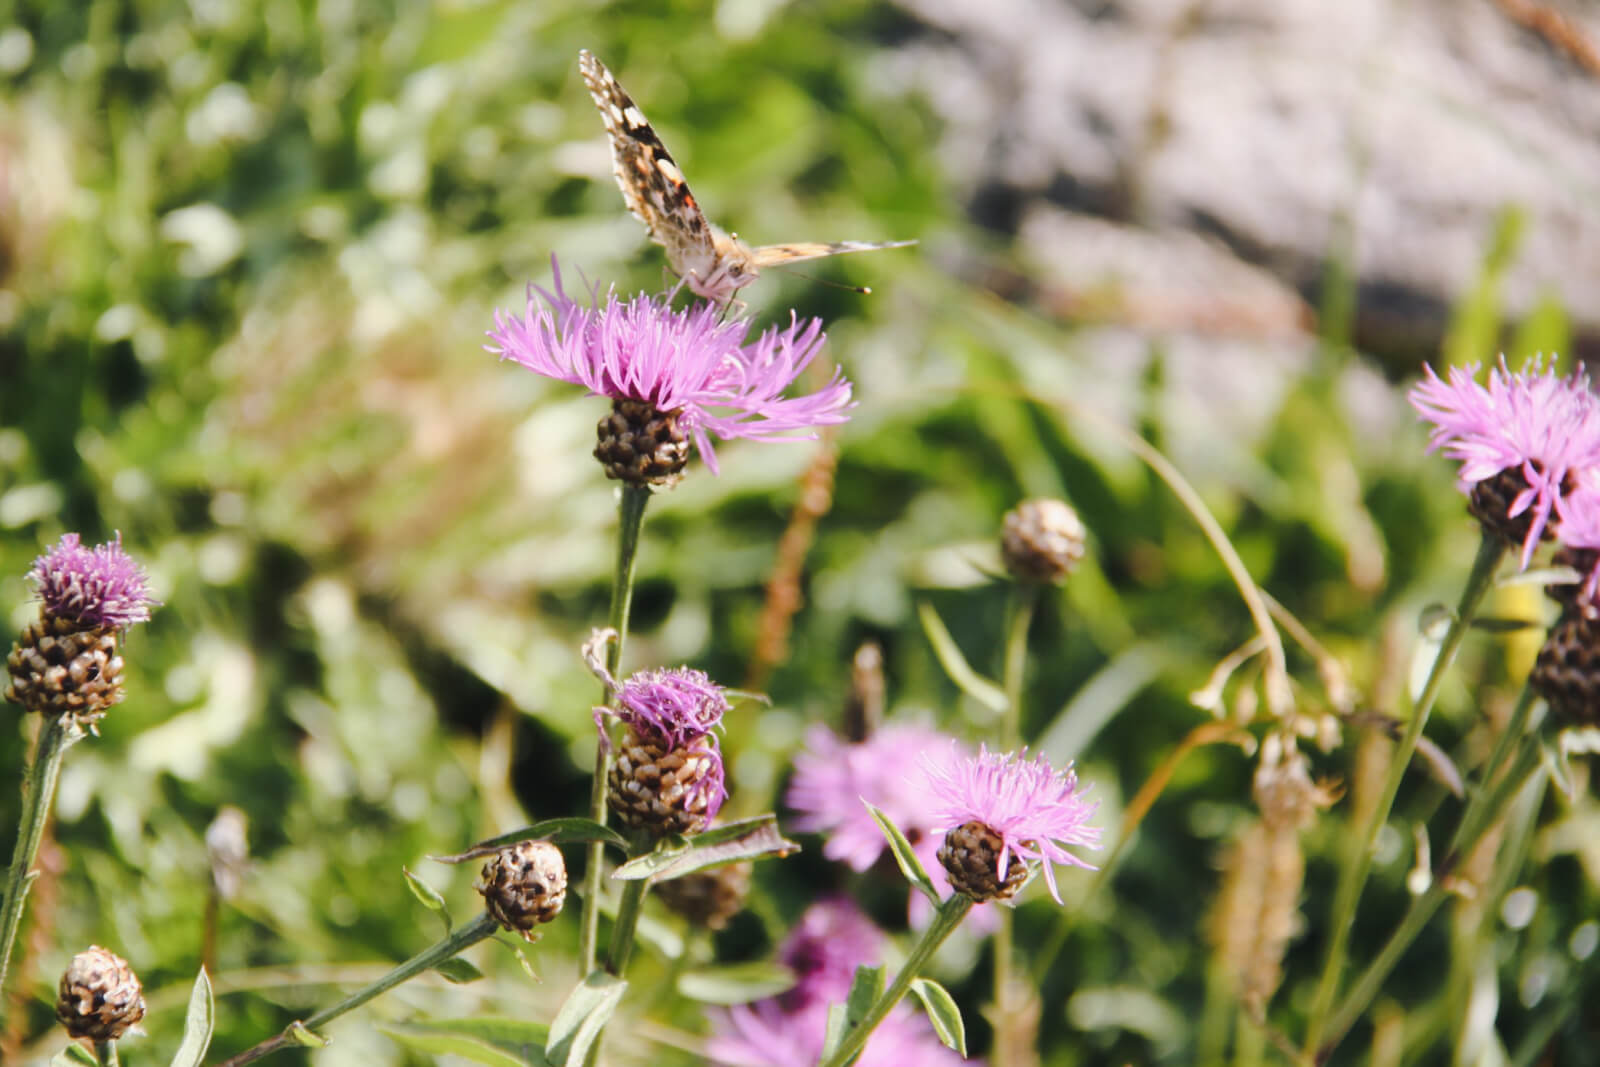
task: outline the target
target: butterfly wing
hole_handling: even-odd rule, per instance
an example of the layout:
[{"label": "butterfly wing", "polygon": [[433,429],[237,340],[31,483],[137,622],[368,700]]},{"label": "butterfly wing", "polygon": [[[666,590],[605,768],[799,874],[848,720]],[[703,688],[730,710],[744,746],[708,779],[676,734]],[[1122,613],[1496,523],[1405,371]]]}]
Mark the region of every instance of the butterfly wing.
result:
[{"label": "butterfly wing", "polygon": [[904,247],[916,244],[915,239],[889,242],[864,242],[856,241],[791,243],[760,246],[751,250],[751,262],[758,269],[843,254]]},{"label": "butterfly wing", "polygon": [[706,276],[719,258],[713,240],[713,230],[697,203],[675,161],[636,104],[601,61],[587,50],[580,52],[580,70],[610,137],[615,177],[629,210],[646,226],[652,239],[663,246],[675,271],[684,276]]}]

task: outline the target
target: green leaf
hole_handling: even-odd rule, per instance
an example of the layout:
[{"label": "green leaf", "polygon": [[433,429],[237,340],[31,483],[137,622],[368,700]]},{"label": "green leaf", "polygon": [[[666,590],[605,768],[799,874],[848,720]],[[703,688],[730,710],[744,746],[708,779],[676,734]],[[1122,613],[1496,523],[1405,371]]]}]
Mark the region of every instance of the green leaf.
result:
[{"label": "green leaf", "polygon": [[751,961],[742,963],[701,967],[681,973],[676,984],[677,991],[685,997],[699,1002],[722,1005],[737,1005],[780,994],[792,988],[797,980],[793,970],[781,965],[764,961]]},{"label": "green leaf", "polygon": [[799,845],[783,837],[778,828],[775,815],[769,814],[717,827],[687,840],[687,848],[662,848],[624,863],[611,876],[621,880],[650,879],[654,882],[671,880],[702,869],[742,860],[774,856],[783,857],[799,850]]},{"label": "green leaf", "polygon": [[819,1062],[827,1062],[832,1058],[842,1044],[847,1032],[847,1009],[845,1004],[832,1004],[829,1008],[827,1019],[824,1043]]},{"label": "green leaf", "polygon": [[319,1049],[325,1047],[329,1043],[326,1039],[308,1028],[300,1021],[296,1020],[286,1030],[291,1039],[298,1045],[306,1048]]},{"label": "green leaf", "polygon": [[555,844],[578,843],[600,841],[627,852],[627,841],[616,832],[590,819],[574,817],[567,817],[541,821],[525,828],[485,840],[458,854],[430,856],[434,860],[445,863],[461,863],[493,854],[508,846],[527,840],[544,840]]},{"label": "green leaf", "polygon": [[858,965],[846,1002],[846,1016],[847,1030],[854,1029],[868,1014],[885,987],[885,967],[881,965]]},{"label": "green leaf", "polygon": [[548,1038],[549,1026],[531,1021],[491,1017],[454,1020],[431,1020],[426,1022],[386,1026],[385,1031],[403,1043],[420,1051],[435,1054],[451,1054],[492,1067],[549,1067],[543,1050]]},{"label": "green leaf", "polygon": [[879,809],[868,803],[865,805],[887,839],[899,867],[910,883],[925,894],[937,907],[941,902],[941,897],[928,874],[922,866],[908,840],[895,824]]},{"label": "green leaf", "polygon": [[548,1061],[558,1067],[582,1067],[591,1046],[613,1013],[627,987],[627,982],[604,971],[593,971],[573,989],[551,1023],[545,1054]]},{"label": "green leaf", "polygon": [[93,1055],[80,1045],[73,1043],[51,1058],[49,1067],[99,1067],[99,1062]]},{"label": "green leaf", "polygon": [[885,975],[883,966],[862,966],[856,969],[851,988],[844,1004],[830,1005],[821,1063],[832,1058],[852,1030],[860,1024],[884,989]]},{"label": "green leaf", "polygon": [[910,989],[922,1002],[941,1042],[965,1058],[967,1054],[963,1019],[958,1006],[947,990],[936,981],[925,978],[917,978],[912,981]]},{"label": "green leaf", "polygon": [[408,868],[401,867],[407,886],[423,906],[440,915],[444,922],[446,933],[451,931],[453,924],[445,900],[439,893]]},{"label": "green leaf", "polygon": [[950,680],[964,693],[996,715],[1002,714],[1009,703],[1003,689],[974,670],[968,662],[933,607],[926,602],[918,603],[918,616],[936,657]]},{"label": "green leaf", "polygon": [[209,1047],[214,1031],[214,1006],[211,983],[203,965],[197,975],[187,1009],[183,1038],[171,1062],[171,1067],[199,1067]]},{"label": "green leaf", "polygon": [[453,984],[466,984],[480,979],[484,977],[483,973],[469,961],[461,957],[454,957],[436,966],[434,970]]}]

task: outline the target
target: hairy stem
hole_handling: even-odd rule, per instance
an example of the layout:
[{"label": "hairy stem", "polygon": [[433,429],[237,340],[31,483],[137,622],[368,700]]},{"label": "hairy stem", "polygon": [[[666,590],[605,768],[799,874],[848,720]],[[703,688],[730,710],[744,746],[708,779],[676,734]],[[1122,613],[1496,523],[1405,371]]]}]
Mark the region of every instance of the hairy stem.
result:
[{"label": "hairy stem", "polygon": [[960,924],[973,905],[973,900],[962,893],[954,893],[941,903],[929,925],[911,951],[893,983],[880,995],[866,1015],[847,1033],[839,1048],[820,1067],[846,1067],[858,1057],[876,1027],[903,998],[939,947]]},{"label": "hairy stem", "polygon": [[218,1067],[239,1067],[287,1047],[303,1047],[298,1034],[316,1029],[360,1006],[400,984],[455,957],[472,945],[494,934],[500,927],[487,913],[482,913],[472,922],[454,931],[439,942],[403,963],[383,977],[326,1009],[301,1022],[296,1022],[277,1035],[224,1061]]},{"label": "hairy stem", "polygon": [[[0,989],[4,988],[5,977],[20,925],[25,899],[37,872],[31,871],[51,813],[64,752],[84,735],[82,731],[68,716],[47,717],[41,727],[25,778],[17,841],[5,886],[4,902],[0,907]],[[0,1015],[7,1001],[0,997]]]},{"label": "hairy stem", "polygon": [[[618,635],[607,651],[607,669],[615,679],[618,673],[629,621],[639,538],[645,509],[651,492],[648,487],[625,486],[620,490],[617,554],[608,624]],[[580,945],[581,974],[586,975],[595,969],[598,953],[599,904],[603,884],[604,842],[594,841],[587,848],[587,865],[582,892],[579,939]],[[604,826],[607,820],[607,746],[601,743],[597,748],[592,782],[589,814],[591,819]],[[608,691],[601,700],[610,701]]]}]

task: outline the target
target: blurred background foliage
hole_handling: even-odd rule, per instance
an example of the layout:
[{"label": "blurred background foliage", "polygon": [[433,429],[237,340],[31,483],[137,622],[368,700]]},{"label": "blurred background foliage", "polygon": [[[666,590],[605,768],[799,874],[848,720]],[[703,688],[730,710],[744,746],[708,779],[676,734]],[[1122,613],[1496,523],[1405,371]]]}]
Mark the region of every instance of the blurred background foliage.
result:
[{"label": "blurred background foliage", "polygon": [[[808,273],[877,290],[870,298],[777,272],[743,294],[758,322],[821,314],[861,406],[826,443],[726,447],[720,478],[699,469],[649,512],[629,666],[690,664],[771,694],[727,723],[736,814],[773,810],[805,724],[839,721],[854,651],[867,638],[884,645],[892,715],[923,715],[976,740],[994,724],[945,677],[917,614],[927,604],[978,668],[997,669],[1005,592],[992,549],[1001,514],[1026,495],[1067,497],[1092,531],[1088,563],[1037,618],[1025,733],[1092,783],[1110,837],[1129,797],[1211,713],[1188,698],[1251,632],[1247,614],[1191,515],[1088,411],[1132,428],[1173,458],[1217,515],[1255,577],[1345,665],[1362,710],[1400,711],[1421,608],[1454,596],[1470,562],[1475,531],[1393,381],[1417,372],[1349,345],[1358,285],[1336,247],[1310,301],[1318,326],[1265,340],[1123,320],[1124,294],[1096,290],[1064,308],[1006,283],[1038,270],[1006,231],[988,225],[935,150],[941,118],[880,59],[921,28],[904,9],[854,0],[642,4],[99,0],[20,4],[0,27],[0,599],[14,629],[30,618],[28,563],[64,530],[123,541],[149,568],[165,606],[127,642],[129,700],[67,758],[48,869],[34,893],[2,1059],[29,1063],[60,1048],[48,1005],[66,959],[91,942],[112,946],[143,975],[152,1010],[129,1062],[165,1062],[206,940],[206,827],[225,804],[247,813],[252,863],[242,894],[221,909],[214,947],[219,1053],[241,1049],[422,947],[438,932],[402,882],[409,867],[468,913],[472,873],[424,857],[586,805],[595,687],[577,647],[606,611],[614,495],[588,456],[600,403],[497,362],[480,348],[496,307],[519,309],[526,282],[549,283],[550,264],[625,292],[663,286],[662,258],[620,205],[600,124],[575,69],[580,46],[603,57],[659,127],[713,218],[753,240],[919,238],[919,248],[827,261]],[[1194,1062],[1231,1015],[1203,935],[1225,845],[1251,815],[1249,746],[1210,745],[1181,761],[1109,884],[1086,904],[1039,993],[1044,1064]],[[1600,903],[1597,809],[1580,768],[1576,797],[1547,797],[1520,881],[1538,903],[1532,921],[1445,919],[1407,960],[1382,1011],[1407,1017],[1405,1062],[1445,1062],[1471,1005],[1497,1007],[1507,1042],[1558,1012],[1553,1063],[1591,1062],[1594,1020],[1569,1009],[1594,989],[1570,943]],[[498,948],[474,955],[490,981],[413,983],[334,1027],[321,1064],[432,1062],[386,1037],[385,1024],[479,1013],[548,1019],[573,981],[574,923],[560,922],[529,953],[538,983]],[[1564,348],[1571,329],[1559,300],[1506,318],[1498,280],[1524,220],[1513,210],[1479,247],[1480,265],[1431,351],[1456,360]],[[757,959],[819,891],[853,885],[889,927],[904,929],[902,888],[891,871],[853,880],[808,842],[803,856],[759,868],[757,904],[715,942],[720,959]],[[1429,734],[1469,766],[1524,675],[1536,642],[1516,637],[1470,642]],[[838,462],[804,571],[802,604],[780,657],[762,661],[763,592],[807,471],[828,449]],[[1346,804],[1309,831],[1304,914],[1270,1018],[1298,1034],[1320,958]],[[607,1048],[615,1062],[696,1062],[697,1010],[629,1004]],[[1412,842],[1386,835],[1352,954],[1368,959],[1403,908]],[[987,963],[973,938],[948,949],[942,967],[983,1050]],[[1017,915],[1022,945],[1045,940],[1059,913],[1037,892]],[[1355,729],[1315,765],[1356,789]],[[1442,786],[1414,775],[1401,814],[1450,809]],[[1549,608],[1525,587],[1502,592],[1496,612],[1542,620]],[[1312,659],[1291,661],[1307,709],[1328,706]],[[31,724],[0,732],[0,765],[19,773]],[[1250,719],[1250,678],[1229,692],[1229,716]],[[666,973],[660,954],[643,954],[637,989]],[[17,792],[0,789],[0,826],[15,825]]]}]

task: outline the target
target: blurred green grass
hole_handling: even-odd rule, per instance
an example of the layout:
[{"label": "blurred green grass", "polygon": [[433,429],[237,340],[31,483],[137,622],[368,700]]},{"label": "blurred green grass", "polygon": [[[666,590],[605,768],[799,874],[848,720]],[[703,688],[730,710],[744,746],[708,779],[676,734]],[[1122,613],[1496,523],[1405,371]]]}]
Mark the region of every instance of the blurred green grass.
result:
[{"label": "blurred green grass", "polygon": [[[1250,627],[1215,555],[1163,485],[1056,401],[1105,395],[1158,447],[1193,441],[1194,399],[1167,338],[1137,336],[1131,366],[1107,364],[1108,330],[1003,304],[948,269],[958,249],[1010,263],[1003,237],[974,229],[939,172],[927,107],[873,78],[873,56],[907,27],[884,5],[650,5],[129,3],[23,4],[11,16],[33,47],[0,107],[0,162],[11,182],[0,220],[0,602],[21,625],[29,560],[64,530],[123,538],[154,575],[166,606],[128,642],[129,701],[67,759],[57,831],[63,868],[37,895],[18,1037],[50,1052],[49,992],[70,953],[95,940],[133,960],[152,995],[143,1060],[173,1047],[200,950],[207,823],[224,803],[248,812],[256,870],[246,895],[223,913],[217,987],[256,986],[220,999],[217,1050],[244,1048],[329,996],[296,968],[331,966],[350,985],[435,936],[398,875],[406,864],[468,911],[470,874],[422,858],[584,804],[594,690],[576,648],[606,607],[613,494],[587,456],[599,404],[495,362],[480,349],[495,306],[518,308],[526,281],[547,282],[550,258],[622,292],[662,286],[662,258],[620,208],[599,123],[575,71],[580,46],[603,57],[658,125],[713,219],[753,240],[917,237],[921,248],[824,263],[815,273],[878,290],[870,299],[780,275],[743,294],[758,317],[821,313],[862,405],[842,435],[834,498],[805,571],[806,604],[769,686],[773,704],[728,724],[740,814],[771,809],[804,723],[838,719],[853,649],[869,636],[885,644],[893,705],[976,735],[987,722],[943,676],[915,617],[930,602],[977,666],[996,664],[1005,589],[986,572],[1000,515],[1024,494],[1068,496],[1093,532],[1090,564],[1039,617],[1026,735],[1046,736],[1087,683],[1132,672],[1108,707],[1077,707],[1080,769],[1101,797],[1104,826],[1203,713],[1186,700]],[[1215,426],[1209,449],[1178,454],[1258,579],[1344,660],[1364,691],[1395,670],[1397,636],[1425,602],[1451,598],[1471,556],[1472,533],[1443,461],[1421,456],[1423,439],[1397,393],[1331,343],[1260,369],[1278,399],[1258,425]],[[1045,1063],[1187,1062],[1205,993],[1201,930],[1222,842],[1250,809],[1248,756],[1212,747],[1187,760],[1041,990]],[[632,665],[692,663],[735,685],[748,673],[764,581],[814,445],[728,447],[720,479],[701,471],[652,505],[641,562]],[[479,960],[494,981],[405,991],[342,1023],[319,1063],[425,1062],[377,1033],[380,1020],[479,1013],[550,1017],[573,977],[571,924],[558,924],[530,954],[543,982],[530,985],[506,952]],[[1595,904],[1595,858],[1554,828],[1593,824],[1588,802],[1555,812],[1533,880],[1552,917],[1507,951],[1544,959]],[[845,881],[812,851],[759,872],[764,902],[717,941],[727,958],[754,958],[814,893]],[[1282,1023],[1298,1018],[1318,962],[1340,822],[1314,833],[1305,911],[1312,928],[1292,947]],[[1403,904],[1404,857],[1388,856],[1354,935],[1358,959],[1370,954]],[[1488,357],[1500,332],[1489,254],[1482,289],[1462,311],[1450,355]],[[1494,692],[1453,685],[1435,727],[1442,744],[1468,746]],[[663,1058],[702,1024],[682,1009],[675,1034],[639,1023],[608,1046],[620,1062]],[[979,1045],[986,974],[966,945],[948,967]],[[1462,677],[1507,685],[1519,668],[1483,643],[1470,647]],[[1565,336],[1559,308],[1546,309],[1517,342],[1522,351]],[[1023,944],[1043,937],[1055,915],[1036,901],[1018,914]],[[900,888],[887,879],[871,890],[878,917],[899,923]],[[0,766],[21,766],[22,725],[0,733]],[[1396,985],[1432,991],[1433,966],[1419,957]],[[1418,783],[1403,803],[1427,810],[1438,788]],[[1294,659],[1307,702],[1318,701],[1309,661]],[[1421,992],[1415,1011],[1448,1014],[1446,999]],[[15,790],[2,791],[0,826],[15,822]]]}]

